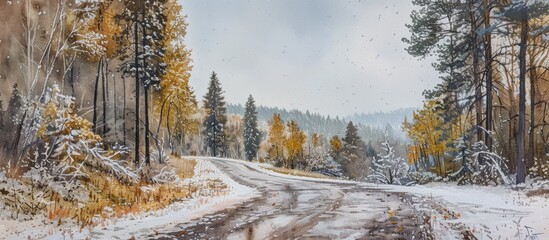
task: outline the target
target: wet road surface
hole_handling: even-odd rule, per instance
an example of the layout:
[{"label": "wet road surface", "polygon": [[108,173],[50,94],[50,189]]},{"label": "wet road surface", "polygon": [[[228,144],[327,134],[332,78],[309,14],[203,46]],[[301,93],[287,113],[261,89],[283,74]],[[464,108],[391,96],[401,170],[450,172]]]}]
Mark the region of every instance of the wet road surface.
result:
[{"label": "wet road surface", "polygon": [[426,213],[415,211],[411,204],[411,197],[403,193],[385,192],[380,189],[363,184],[348,182],[330,182],[311,180],[294,179],[262,172],[238,162],[219,159],[207,159],[218,167],[221,171],[240,184],[257,189],[261,195],[234,207],[196,219],[188,223],[177,225],[167,232],[159,233],[149,236],[152,239],[432,239]]}]

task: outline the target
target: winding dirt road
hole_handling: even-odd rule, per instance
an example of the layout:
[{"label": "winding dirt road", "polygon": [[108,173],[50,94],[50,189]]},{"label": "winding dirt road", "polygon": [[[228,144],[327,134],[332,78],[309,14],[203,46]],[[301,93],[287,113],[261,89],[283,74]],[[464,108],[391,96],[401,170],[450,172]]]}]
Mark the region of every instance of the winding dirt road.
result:
[{"label": "winding dirt road", "polygon": [[414,210],[410,202],[410,197],[402,193],[386,192],[377,188],[358,183],[348,182],[329,182],[311,179],[297,179],[259,171],[241,162],[210,158],[203,158],[213,163],[223,172],[238,183],[256,189],[261,195],[231,208],[194,220],[189,223],[177,225],[167,232],[151,235],[150,239],[432,239],[424,213]]}]

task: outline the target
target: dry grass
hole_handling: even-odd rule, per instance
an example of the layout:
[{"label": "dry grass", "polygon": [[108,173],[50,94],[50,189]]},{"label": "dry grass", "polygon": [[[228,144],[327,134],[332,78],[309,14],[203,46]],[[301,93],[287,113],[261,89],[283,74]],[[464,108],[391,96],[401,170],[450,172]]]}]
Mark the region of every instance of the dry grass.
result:
[{"label": "dry grass", "polygon": [[333,179],[335,178],[331,177],[318,173],[305,171],[293,169],[282,168],[276,167],[272,167],[274,168],[266,168],[269,170],[279,173],[296,176],[310,177],[314,178],[329,179]]},{"label": "dry grass", "polygon": [[545,196],[545,195],[549,196],[549,189],[535,189],[537,190],[532,190],[527,192],[526,194],[528,197],[537,196]]},{"label": "dry grass", "polygon": [[[108,174],[97,171],[88,173],[89,181],[85,182],[85,187],[90,191],[89,200],[84,206],[75,206],[75,203],[66,201],[57,195],[52,196],[53,203],[46,208],[47,216],[52,222],[57,221],[61,224],[62,220],[70,218],[75,219],[81,227],[94,226],[102,223],[106,218],[119,217],[129,214],[162,209],[175,202],[183,199],[187,197],[196,190],[196,186],[184,186],[173,184],[151,184],[143,182],[131,185],[122,183]],[[176,158],[170,165],[175,168],[177,174],[182,178],[191,178],[194,174],[195,160],[185,160]]]},{"label": "dry grass", "polygon": [[176,171],[176,174],[181,178],[190,178],[194,176],[194,169],[196,165],[196,160],[185,159],[176,157],[172,157],[172,159],[170,162],[170,166],[174,167]]}]

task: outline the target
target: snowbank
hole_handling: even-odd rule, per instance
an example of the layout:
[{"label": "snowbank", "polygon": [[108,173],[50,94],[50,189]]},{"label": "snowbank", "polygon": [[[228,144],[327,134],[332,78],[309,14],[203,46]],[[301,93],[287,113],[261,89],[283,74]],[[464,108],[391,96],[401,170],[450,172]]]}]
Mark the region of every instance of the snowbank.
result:
[{"label": "snowbank", "polygon": [[[129,215],[122,218],[106,220],[103,224],[94,228],[81,230],[76,226],[70,226],[64,225],[59,227],[49,224],[43,224],[46,218],[40,218],[30,221],[20,222],[12,220],[0,220],[0,231],[8,234],[1,236],[10,239],[85,239],[89,238],[98,239],[127,239],[133,236],[138,239],[141,237],[153,235],[164,230],[168,230],[179,224],[186,223],[205,215],[214,213],[220,210],[232,207],[243,202],[251,199],[259,194],[256,190],[239,184],[221,172],[214,164],[204,160],[198,160],[194,172],[194,177],[185,180],[182,184],[198,186],[198,188],[189,199],[175,203],[164,209],[158,211]],[[155,229],[154,233],[151,229]]]},{"label": "snowbank", "polygon": [[431,212],[432,223],[437,239],[463,239],[462,230],[469,230],[479,239],[528,239],[549,239],[549,196],[545,195],[527,197],[524,189],[518,190],[503,186],[496,187],[492,186],[458,186],[451,184],[438,183],[412,187],[380,185],[383,190],[409,193],[415,196],[414,206]]}]

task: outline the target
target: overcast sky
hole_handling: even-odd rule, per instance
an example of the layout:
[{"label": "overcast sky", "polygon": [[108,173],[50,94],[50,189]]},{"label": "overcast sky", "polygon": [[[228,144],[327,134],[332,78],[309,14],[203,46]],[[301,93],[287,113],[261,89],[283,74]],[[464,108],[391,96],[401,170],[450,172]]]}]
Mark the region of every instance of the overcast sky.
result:
[{"label": "overcast sky", "polygon": [[406,53],[401,38],[410,35],[404,25],[408,21],[413,5],[408,1],[389,1],[373,0],[355,1],[307,0],[246,1],[230,0],[181,0],[189,25],[186,40],[188,47],[192,49],[193,68],[191,83],[199,98],[204,96],[212,70],[217,73],[225,93],[226,100],[231,103],[244,103],[251,93],[258,104],[262,105],[305,110],[326,114],[343,116],[355,113],[391,110],[403,107],[421,107],[423,90],[434,86],[439,79],[428,61],[419,61]]}]

